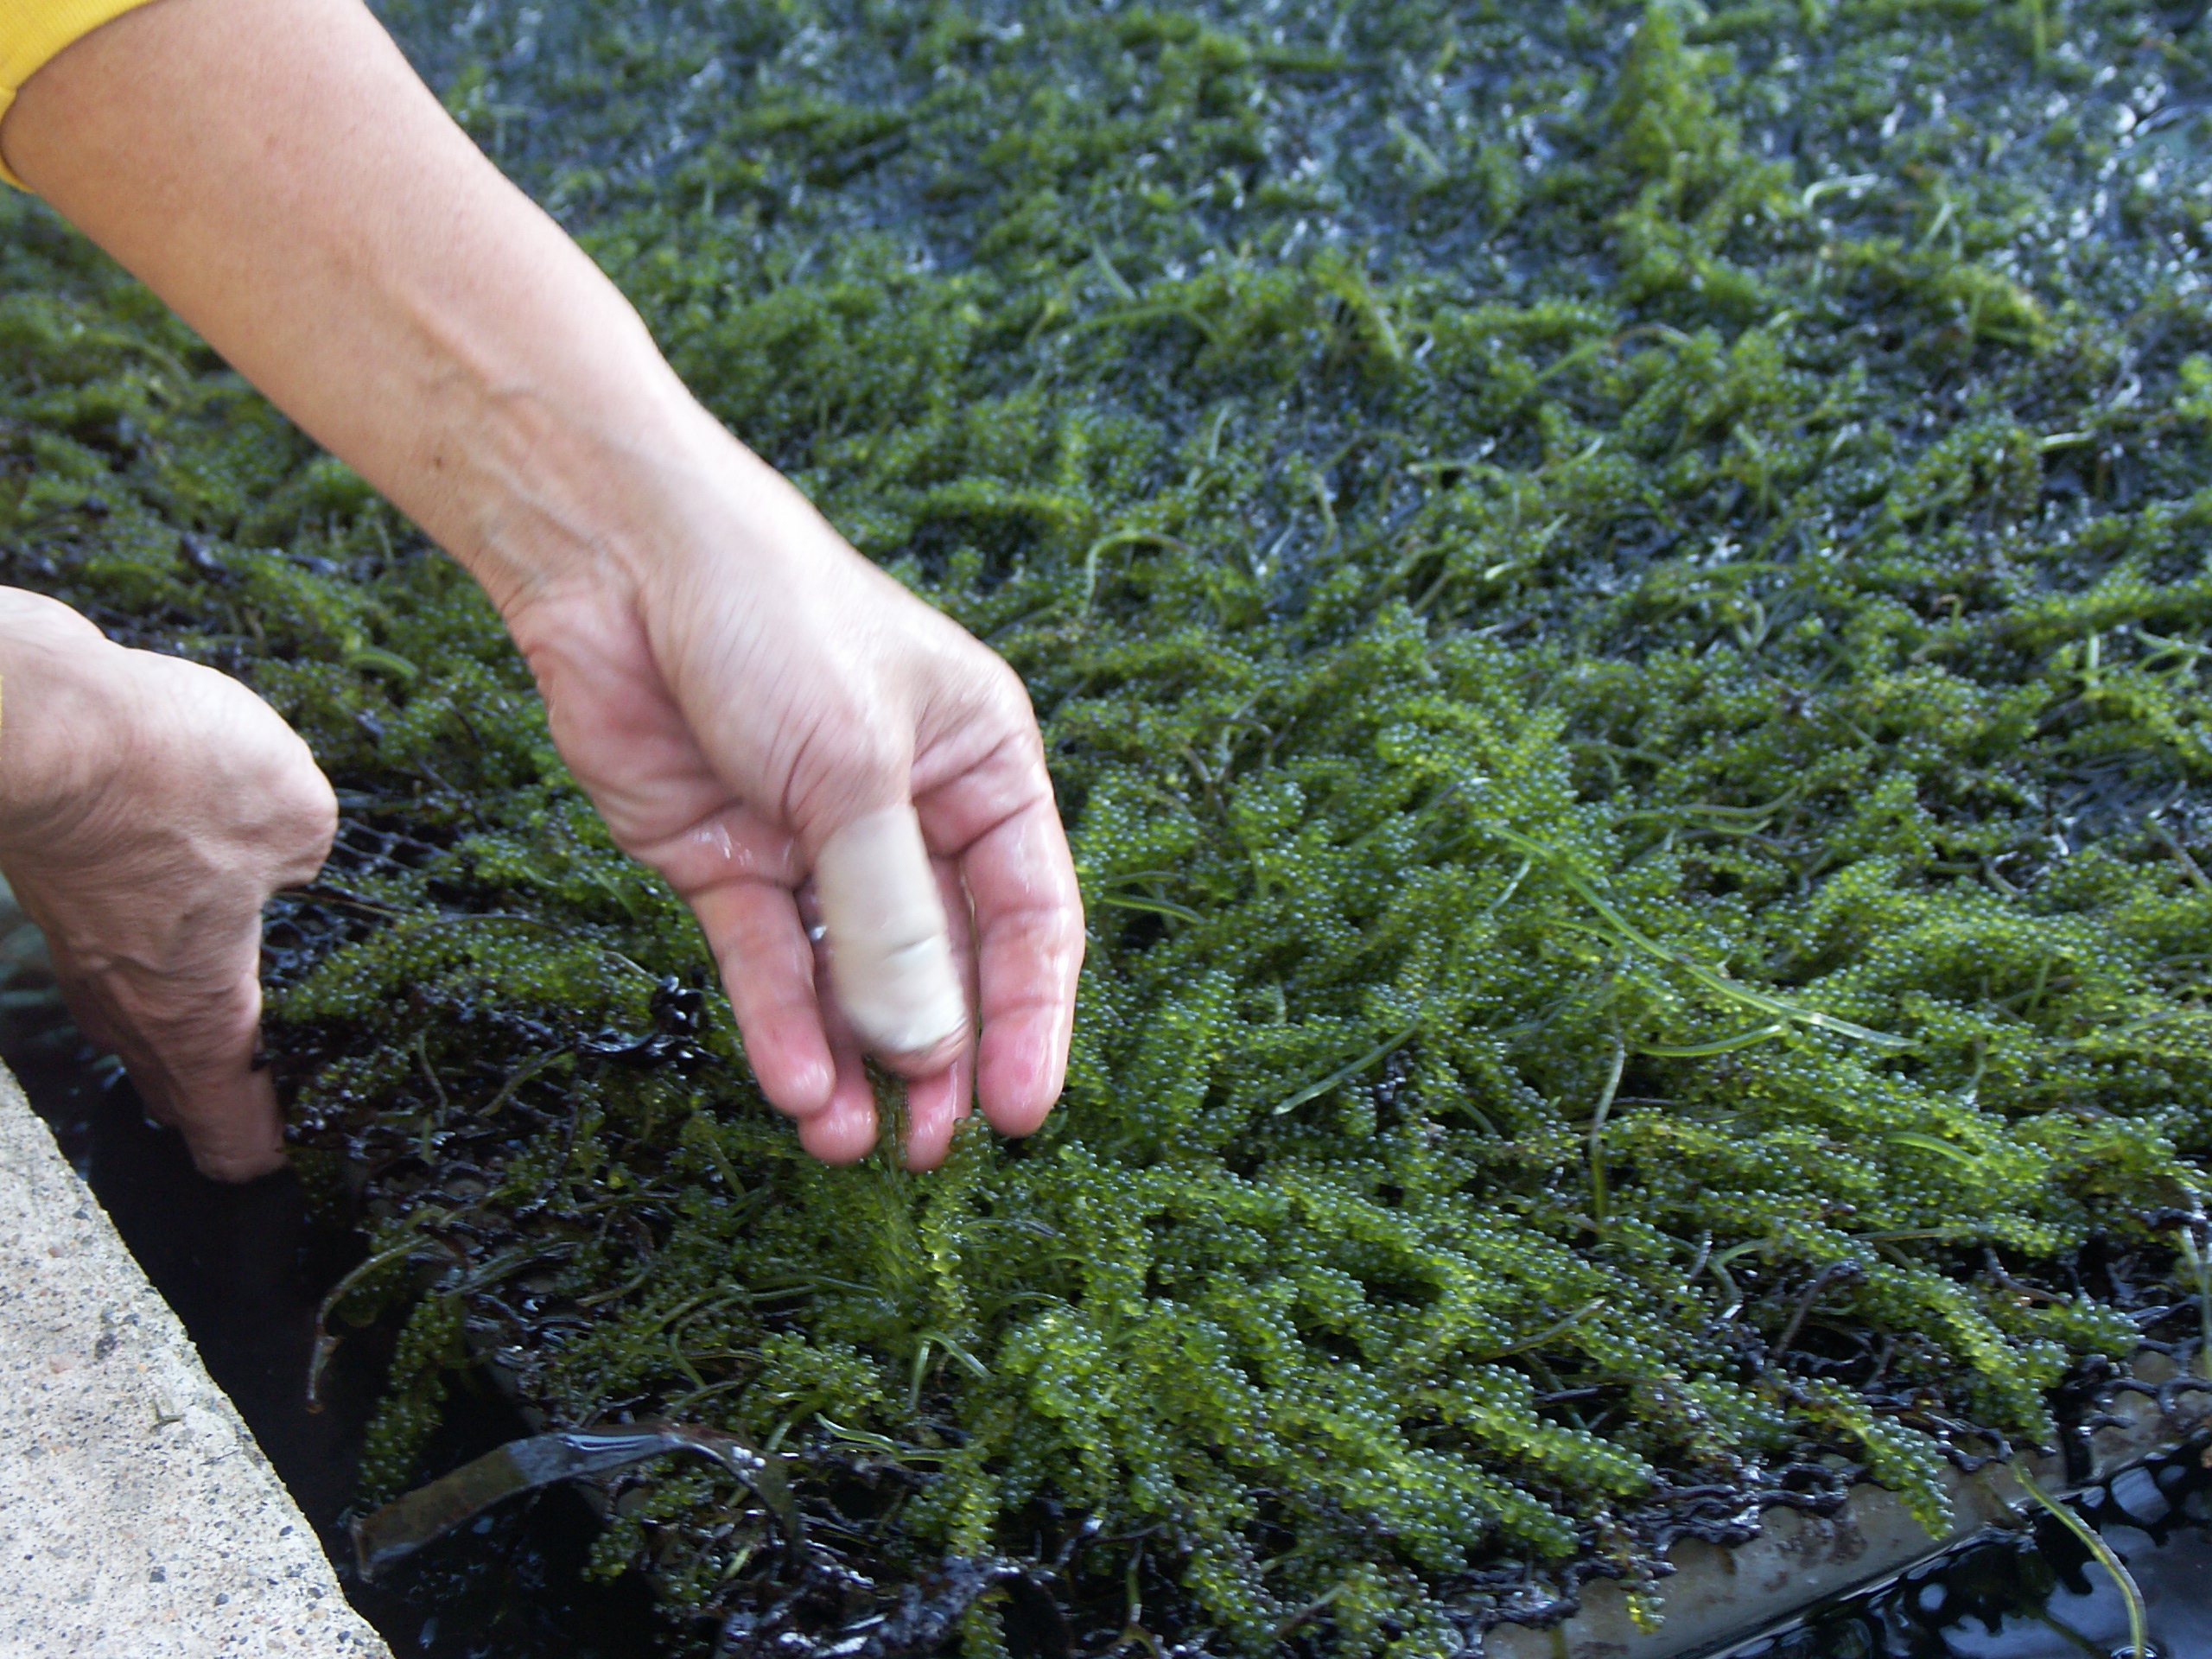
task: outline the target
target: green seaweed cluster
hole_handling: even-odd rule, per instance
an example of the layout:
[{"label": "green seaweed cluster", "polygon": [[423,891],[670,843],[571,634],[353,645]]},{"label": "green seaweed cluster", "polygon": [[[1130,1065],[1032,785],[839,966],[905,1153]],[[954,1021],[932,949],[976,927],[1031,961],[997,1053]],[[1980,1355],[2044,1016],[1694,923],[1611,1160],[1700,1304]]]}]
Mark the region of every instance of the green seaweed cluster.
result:
[{"label": "green seaweed cluster", "polygon": [[[528,679],[483,601],[404,524],[34,205],[0,208],[0,530],[8,579],[68,596],[118,632],[239,672],[302,727],[340,789],[346,823],[325,881],[279,909],[271,1036],[308,1176],[362,1221],[367,1255],[329,1305],[330,1337],[408,1311],[362,1466],[365,1500],[409,1487],[456,1376],[492,1376],[538,1422],[564,1428],[656,1414],[732,1431],[788,1458],[817,1544],[893,1586],[949,1556],[1042,1562],[1107,1647],[1446,1656],[1501,1618],[1555,1618],[1592,1573],[1622,1578],[1648,1613],[1669,1538],[1744,1536],[1760,1503],[1821,1503],[1863,1471],[1937,1521],[1943,1462],[2056,1433],[2051,1402],[2152,1338],[2188,1352],[2201,1313],[2165,1266],[2197,1248],[2212,1126],[2212,41],[2123,0],[1128,5],[1102,0],[393,0],[386,13],[460,120],[594,251],[712,410],[798,481],[857,545],[1007,656],[1036,698],[1090,907],[1092,943],[1065,1106],[1027,1144],[963,1133],[944,1173],[817,1169],[754,1093],[696,932],[664,888],[616,853],[554,755]],[[761,1504],[720,1470],[660,1465],[615,1496],[594,1564],[644,1570],[705,1649],[747,1652],[790,1630],[789,1560]],[[1004,1651],[1006,1603],[984,1596],[961,1626],[966,1652]]]}]

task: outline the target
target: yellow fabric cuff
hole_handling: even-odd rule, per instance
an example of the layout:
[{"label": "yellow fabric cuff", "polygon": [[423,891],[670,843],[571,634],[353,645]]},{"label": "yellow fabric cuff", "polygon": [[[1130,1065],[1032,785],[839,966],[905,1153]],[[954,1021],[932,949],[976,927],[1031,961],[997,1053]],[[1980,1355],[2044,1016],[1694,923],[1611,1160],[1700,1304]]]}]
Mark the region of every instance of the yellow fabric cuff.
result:
[{"label": "yellow fabric cuff", "polygon": [[[17,92],[33,74],[66,48],[103,24],[143,3],[148,0],[0,0],[0,117],[3,118]],[[18,188],[26,188],[0,157],[0,178]]]}]

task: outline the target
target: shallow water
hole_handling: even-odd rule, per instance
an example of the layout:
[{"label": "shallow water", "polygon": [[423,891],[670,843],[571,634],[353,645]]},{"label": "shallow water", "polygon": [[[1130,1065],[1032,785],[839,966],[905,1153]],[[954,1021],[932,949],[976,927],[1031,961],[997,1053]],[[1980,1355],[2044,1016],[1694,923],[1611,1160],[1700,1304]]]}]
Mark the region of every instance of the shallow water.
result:
[{"label": "shallow water", "polygon": [[[2113,1577],[2056,1520],[2040,1516],[2031,1529],[1986,1532],[1871,1591],[1837,1599],[1785,1631],[1733,1650],[1729,1659],[2074,1659],[2116,1654],[2130,1645],[2127,1609]],[[2075,1505],[2126,1565],[2145,1597],[2152,1644],[2161,1659],[2212,1659],[2212,1439],[2202,1439],[2075,1498]]]},{"label": "shallow water", "polygon": [[[511,1505],[370,1586],[353,1571],[345,1522],[363,1429],[378,1392],[393,1333],[388,1328],[347,1333],[321,1383],[326,1408],[310,1412],[303,1391],[321,1296],[359,1257],[358,1236],[314,1220],[297,1179],[288,1172],[238,1188],[206,1180],[194,1171],[176,1135],[148,1122],[119,1066],[98,1056],[71,1025],[49,979],[38,937],[0,895],[0,1052],[80,1176],[88,1181],[143,1268],[180,1316],[213,1379],[229,1394],[337,1567],[347,1599],[378,1628],[398,1659],[627,1659],[655,1651],[661,1626],[643,1582],[588,1583],[580,1576],[597,1522],[574,1493],[555,1490]],[[527,1429],[490,1391],[449,1401],[447,1427],[429,1454],[435,1467],[454,1465]]]}]

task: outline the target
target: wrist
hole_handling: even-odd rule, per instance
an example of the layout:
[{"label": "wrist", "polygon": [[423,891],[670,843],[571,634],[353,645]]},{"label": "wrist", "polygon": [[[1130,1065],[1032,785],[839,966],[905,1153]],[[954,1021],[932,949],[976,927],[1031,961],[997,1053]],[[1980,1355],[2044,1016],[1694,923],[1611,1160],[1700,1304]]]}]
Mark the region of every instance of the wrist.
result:
[{"label": "wrist", "polygon": [[594,419],[564,421],[543,405],[515,422],[535,429],[516,440],[502,439],[504,495],[520,509],[484,512],[481,532],[466,547],[446,543],[484,587],[519,639],[542,618],[581,603],[596,609],[613,599],[673,623],[698,603],[747,593],[802,590],[857,556],[801,493],[699,406],[671,377],[677,396],[646,421],[616,426]]},{"label": "wrist", "polygon": [[457,410],[449,435],[432,441],[435,458],[421,471],[439,479],[444,488],[420,505],[403,500],[430,534],[474,576],[502,613],[509,618],[556,595],[633,588],[684,536],[680,519],[696,505],[702,481],[741,470],[750,456],[701,410],[653,356],[631,373],[606,378],[627,393],[618,409],[585,387],[521,384],[484,390],[475,411]]}]

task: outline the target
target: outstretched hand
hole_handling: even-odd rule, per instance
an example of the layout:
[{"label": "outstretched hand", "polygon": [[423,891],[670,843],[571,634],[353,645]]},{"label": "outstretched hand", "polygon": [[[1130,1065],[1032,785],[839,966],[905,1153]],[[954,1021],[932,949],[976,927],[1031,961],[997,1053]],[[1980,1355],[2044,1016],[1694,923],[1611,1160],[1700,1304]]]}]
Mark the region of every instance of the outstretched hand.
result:
[{"label": "outstretched hand", "polygon": [[[865,1052],[908,1078],[909,1165],[934,1167],[975,1096],[1000,1131],[1023,1135],[1035,1129],[1060,1091],[1083,942],[1080,902],[1033,716],[1020,682],[998,657],[855,555],[785,481],[717,432],[691,468],[671,467],[645,545],[582,585],[550,587],[508,606],[508,619],[546,695],[555,739],[623,848],[664,874],[695,910],[720,965],[758,1082],[818,1158],[849,1162],[875,1144],[877,1116]],[[912,1007],[955,998],[948,1020]]]}]

